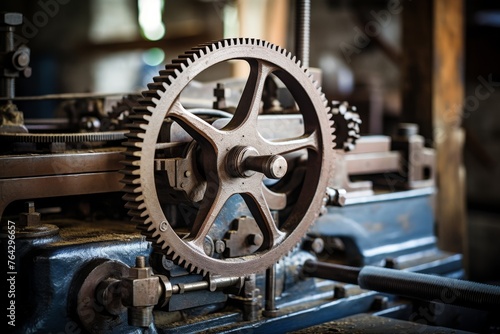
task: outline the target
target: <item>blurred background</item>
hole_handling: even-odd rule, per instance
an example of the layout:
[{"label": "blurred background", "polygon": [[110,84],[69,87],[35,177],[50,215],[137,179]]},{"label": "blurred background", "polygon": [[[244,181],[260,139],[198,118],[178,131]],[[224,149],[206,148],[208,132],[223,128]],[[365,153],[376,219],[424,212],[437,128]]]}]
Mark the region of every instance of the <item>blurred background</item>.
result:
[{"label": "blurred background", "polygon": [[[447,146],[458,159],[445,162],[459,175],[450,181],[464,184],[452,186],[459,190],[439,199],[438,206],[450,206],[455,213],[447,218],[459,233],[461,240],[455,244],[452,239],[444,248],[465,252],[472,280],[490,280],[499,263],[500,217],[500,53],[500,2],[483,0],[443,1],[453,6],[454,10],[440,6],[439,0],[412,1],[408,0],[313,0],[311,8],[310,66],[322,69],[322,88],[328,99],[345,100],[357,106],[363,120],[362,134],[390,134],[400,120],[417,122],[429,146],[440,145],[439,152],[446,152]],[[16,33],[17,38],[31,49],[32,78],[17,80],[16,94],[20,96],[83,92],[124,94],[142,91],[158,71],[174,58],[198,44],[227,37],[255,37],[264,39],[294,51],[295,1],[290,0],[88,0],[6,0],[0,6],[0,11],[15,11],[25,14],[25,23]],[[26,118],[53,117],[55,102],[45,101],[36,105],[28,102],[18,103]],[[448,117],[458,139],[436,143],[439,121]],[[198,79],[209,81],[240,75],[239,69],[225,63],[213,75]],[[432,113],[442,96],[452,92],[458,92],[454,99],[443,102],[448,112]],[[456,65],[447,72],[446,58]],[[459,14],[455,17],[445,14],[454,11]],[[448,32],[443,39],[440,31]]]}]

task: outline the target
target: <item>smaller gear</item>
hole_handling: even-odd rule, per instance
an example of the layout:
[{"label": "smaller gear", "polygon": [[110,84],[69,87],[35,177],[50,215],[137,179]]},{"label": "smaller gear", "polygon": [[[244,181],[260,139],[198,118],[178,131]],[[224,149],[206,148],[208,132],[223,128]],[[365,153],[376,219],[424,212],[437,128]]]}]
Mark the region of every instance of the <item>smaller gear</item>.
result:
[{"label": "smaller gear", "polygon": [[331,109],[332,119],[336,128],[335,132],[336,136],[335,140],[337,148],[342,149],[347,152],[354,150],[357,139],[360,137],[360,126],[362,122],[355,106],[350,106],[347,102],[331,101]]},{"label": "smaller gear", "polygon": [[130,123],[129,116],[132,112],[133,108],[139,105],[138,99],[142,96],[138,94],[130,94],[125,96],[118,102],[113,106],[111,111],[109,111],[106,117],[101,120],[101,130],[105,131],[126,129],[126,124]]}]

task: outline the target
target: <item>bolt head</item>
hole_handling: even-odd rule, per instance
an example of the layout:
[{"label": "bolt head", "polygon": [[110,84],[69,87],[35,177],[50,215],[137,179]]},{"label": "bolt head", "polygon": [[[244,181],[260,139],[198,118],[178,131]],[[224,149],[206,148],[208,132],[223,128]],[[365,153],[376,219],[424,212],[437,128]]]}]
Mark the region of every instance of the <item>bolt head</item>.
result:
[{"label": "bolt head", "polygon": [[262,244],[264,240],[262,235],[260,234],[250,234],[247,239],[249,244],[252,245],[254,245],[260,247]]},{"label": "bolt head", "polygon": [[1,17],[0,25],[7,26],[14,26],[21,25],[23,22],[23,16],[21,13],[9,12],[3,12],[0,17]]},{"label": "bolt head", "polygon": [[224,241],[222,240],[216,240],[215,243],[215,252],[219,254],[222,254],[225,250],[226,246]]}]

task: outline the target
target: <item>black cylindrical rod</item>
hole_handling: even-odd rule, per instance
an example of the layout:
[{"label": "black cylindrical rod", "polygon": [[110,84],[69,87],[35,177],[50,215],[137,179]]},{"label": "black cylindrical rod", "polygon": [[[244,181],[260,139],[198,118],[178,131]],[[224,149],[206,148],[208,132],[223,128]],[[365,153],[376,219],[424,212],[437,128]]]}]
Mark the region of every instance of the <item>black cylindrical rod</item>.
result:
[{"label": "black cylindrical rod", "polygon": [[366,266],[361,268],[338,265],[309,260],[304,263],[302,271],[307,276],[329,279],[341,282],[359,285],[363,289],[370,290],[418,299],[487,310],[500,310],[500,287],[491,285],[445,277],[373,266]]}]

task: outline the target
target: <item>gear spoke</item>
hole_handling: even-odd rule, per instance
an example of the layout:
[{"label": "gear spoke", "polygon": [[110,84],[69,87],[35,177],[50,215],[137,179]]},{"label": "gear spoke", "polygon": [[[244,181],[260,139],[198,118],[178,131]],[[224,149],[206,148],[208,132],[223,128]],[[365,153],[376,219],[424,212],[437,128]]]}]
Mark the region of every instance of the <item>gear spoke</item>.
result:
[{"label": "gear spoke", "polygon": [[301,137],[292,139],[276,140],[269,142],[269,154],[275,155],[277,154],[281,155],[297,151],[304,149],[312,149],[318,152],[319,148],[316,131],[315,131],[310,134]]},{"label": "gear spoke", "polygon": [[248,128],[257,129],[257,119],[260,109],[264,87],[266,78],[277,68],[263,61],[253,59],[248,61],[250,68],[250,73],[246,83],[241,97],[236,109],[233,117],[226,127],[228,129],[233,129],[244,126]]},{"label": "gear spoke", "polygon": [[193,239],[188,242],[200,249],[203,249],[203,243],[219,213],[228,199],[232,194],[224,189],[220,184],[215,194],[214,194],[207,190],[204,197],[200,208],[197,214],[195,221],[189,234],[188,239]]},{"label": "gear spoke", "polygon": [[264,234],[265,238],[264,242],[265,246],[271,248],[281,243],[287,234],[279,230],[268,205],[260,186],[254,191],[241,194],[254,218]]},{"label": "gear spoke", "polygon": [[213,147],[216,147],[216,143],[225,135],[220,131],[200,118],[186,110],[182,105],[178,98],[172,106],[169,112],[168,116],[178,122],[184,130],[196,140],[200,143],[207,143]]}]

